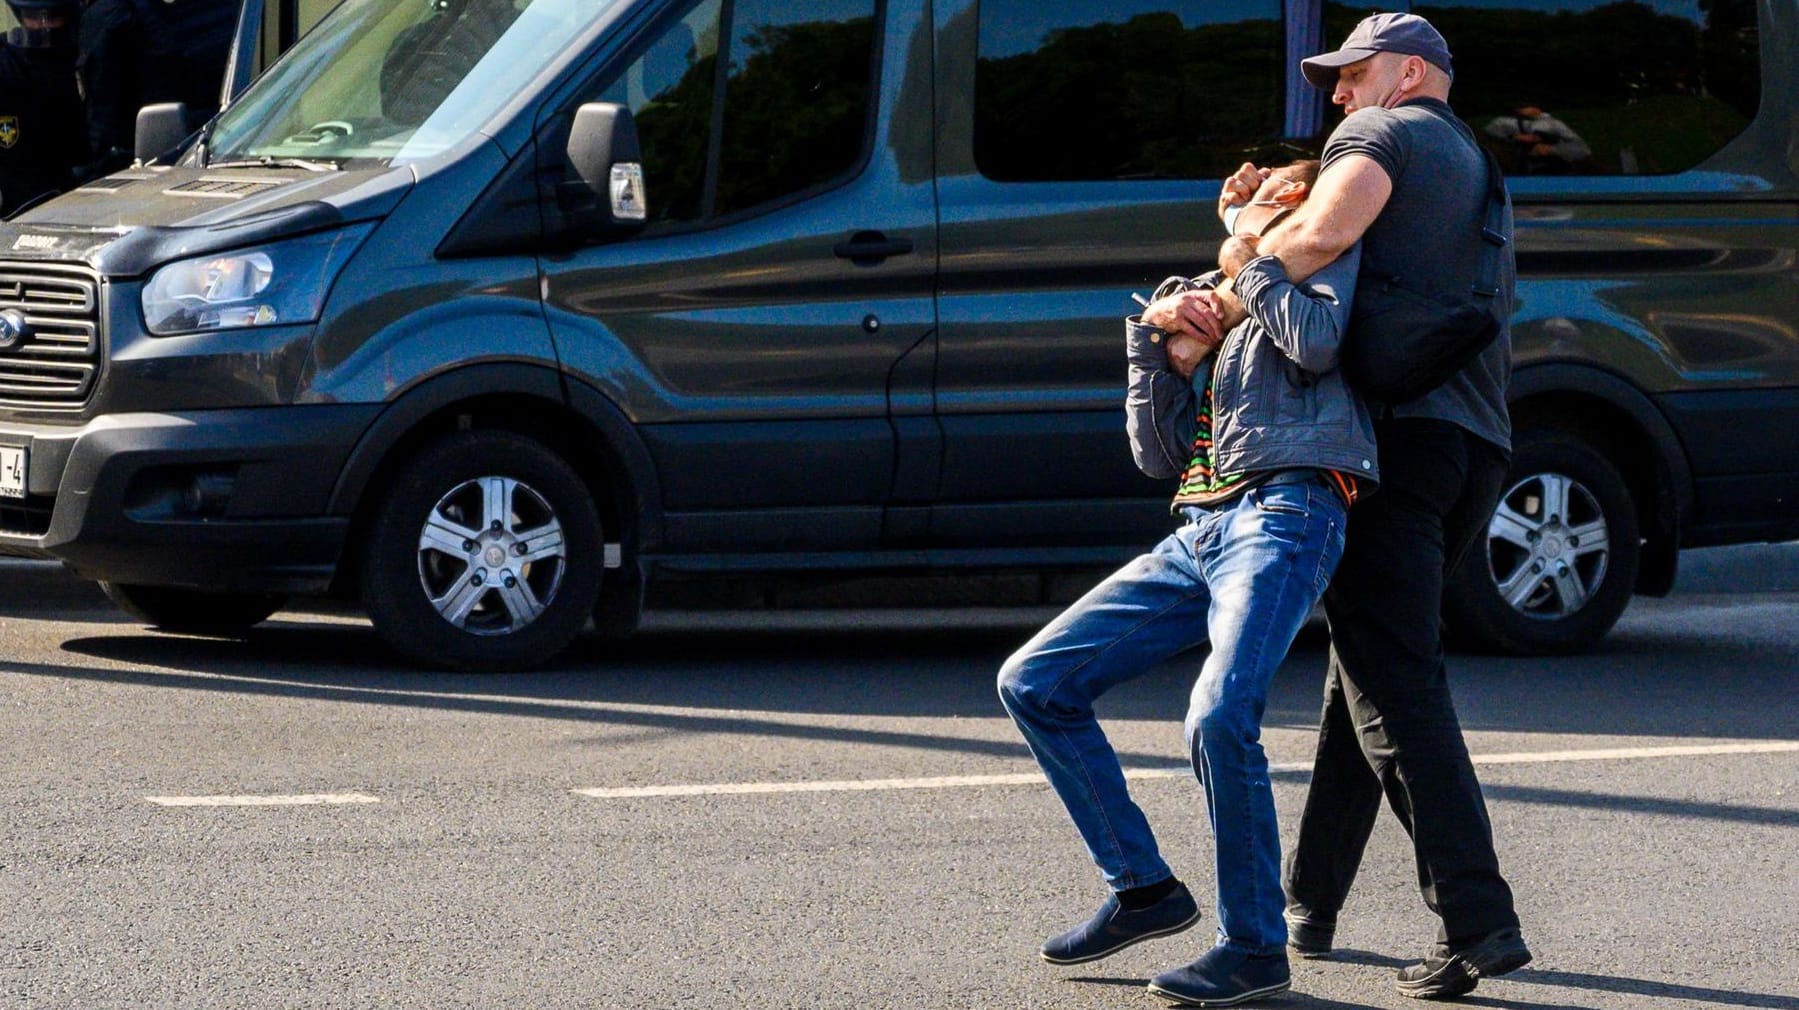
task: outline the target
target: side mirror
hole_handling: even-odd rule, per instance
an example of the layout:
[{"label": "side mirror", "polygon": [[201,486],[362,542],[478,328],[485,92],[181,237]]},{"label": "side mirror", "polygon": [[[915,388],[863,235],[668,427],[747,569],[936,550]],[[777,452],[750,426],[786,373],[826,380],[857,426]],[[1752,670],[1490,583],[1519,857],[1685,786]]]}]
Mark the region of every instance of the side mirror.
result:
[{"label": "side mirror", "polygon": [[135,160],[141,164],[147,164],[181,144],[191,132],[186,125],[187,111],[184,103],[163,103],[144,107],[139,110],[136,121],[134,144]]},{"label": "side mirror", "polygon": [[576,110],[565,153],[578,178],[560,183],[556,192],[558,207],[574,226],[604,234],[625,234],[642,228],[647,222],[647,207],[639,142],[633,114],[627,107],[613,103],[587,103]]}]

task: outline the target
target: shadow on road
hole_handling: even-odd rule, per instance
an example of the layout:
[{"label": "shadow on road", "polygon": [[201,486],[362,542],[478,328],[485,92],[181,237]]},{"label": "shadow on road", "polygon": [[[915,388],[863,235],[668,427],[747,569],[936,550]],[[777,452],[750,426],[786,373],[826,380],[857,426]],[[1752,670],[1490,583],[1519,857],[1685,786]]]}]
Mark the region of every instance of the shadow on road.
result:
[{"label": "shadow on road", "polygon": [[[147,633],[98,635],[65,641],[64,651],[104,662],[203,675],[192,687],[231,691],[233,678],[246,677],[264,685],[409,692],[420,705],[435,697],[452,708],[486,695],[521,701],[656,706],[774,713],[979,718],[999,715],[992,679],[1001,662],[1029,633],[1010,628],[922,628],[915,630],[714,630],[646,635],[619,642],[585,637],[551,669],[503,676],[424,671],[398,665],[365,625],[277,621],[236,640],[214,640]],[[1789,701],[1796,684],[1793,647],[1706,643],[1689,630],[1658,637],[1647,628],[1631,628],[1613,648],[1591,655],[1550,659],[1453,658],[1452,679],[1465,728],[1554,733],[1799,740]],[[1326,641],[1320,627],[1303,635],[1271,688],[1266,725],[1302,729],[1316,724]],[[1103,718],[1179,720],[1201,653],[1176,658],[1102,699]]]},{"label": "shadow on road", "polygon": [[1799,1010],[1799,996],[1743,992],[1724,989],[1659,982],[1650,980],[1561,971],[1525,969],[1507,976],[1505,981],[1599,991],[1664,1000],[1685,1000],[1734,1007],[1767,1008],[1771,1010]]},{"label": "shadow on road", "polygon": [[[1533,968],[1526,968],[1504,976],[1505,984],[1519,983],[1598,991],[1666,1000],[1682,1000],[1712,1003],[1734,1007],[1767,1008],[1774,1010],[1799,1010],[1799,997],[1738,991],[1616,976]],[[1339,949],[1322,960],[1390,969],[1395,969],[1414,962],[1364,950]],[[1458,1001],[1465,1004],[1526,1009],[1562,1006],[1495,997],[1477,990],[1476,994]],[[1795,815],[1787,813],[1788,823],[1793,823]]]},{"label": "shadow on road", "polygon": [[[1318,1008],[1325,1010],[1370,1010],[1379,1005],[1346,1002],[1317,996],[1296,990],[1292,990],[1274,997],[1254,1001],[1245,1005],[1253,1007],[1295,1007]],[[1149,980],[1144,978],[1106,977],[1073,977],[1063,980],[1071,985],[1115,988],[1121,990],[1144,990]]]},{"label": "shadow on road", "polygon": [[[1274,997],[1253,1001],[1245,1005],[1252,1007],[1291,1007],[1320,1008],[1324,1010],[1371,1010],[1380,1005],[1347,1002],[1318,996],[1295,990]],[[1068,984],[1085,987],[1107,987],[1125,991],[1141,991],[1145,989],[1149,980],[1144,978],[1108,977],[1073,977],[1063,980]]]},{"label": "shadow on road", "polygon": [[[505,676],[436,673],[392,668],[366,626],[294,625],[277,622],[237,641],[143,634],[83,638],[64,643],[65,652],[103,661],[96,665],[6,664],[16,674],[152,687],[606,724],[649,731],[821,741],[954,752],[1028,762],[1026,748],[1010,734],[921,732],[817,721],[809,715],[1000,719],[991,673],[1011,648],[1013,635],[976,630],[862,633],[841,635],[721,633],[587,645],[585,650],[606,650],[604,662],[584,654],[566,669]],[[1758,825],[1799,827],[1799,811],[1690,800],[1612,794],[1489,782],[1484,788],[1489,799]],[[1472,675],[1503,709],[1481,712],[1480,722],[1520,730],[1594,731],[1594,726],[1565,719],[1569,696],[1592,688],[1568,677],[1528,683],[1502,669]],[[1601,731],[1609,734],[1698,733],[1691,716],[1717,689],[1678,675],[1655,683],[1657,690],[1691,695],[1668,705],[1612,706]],[[1179,720],[1190,675],[1189,664],[1174,661],[1106,698],[1104,717]],[[1319,642],[1295,655],[1276,684],[1278,704],[1306,710],[1294,725],[1309,729],[1315,671],[1324,663]],[[1768,702],[1734,700],[1730,737],[1749,736],[1759,710],[1786,712],[1786,692],[1770,684]],[[1185,770],[1186,764],[1167,755],[1124,751],[1119,754],[1126,767]],[[1755,726],[1762,737],[1799,738],[1799,728],[1784,714]],[[1275,779],[1304,783],[1308,772],[1276,770]],[[1689,717],[1663,726],[1658,714],[1669,707]]]},{"label": "shadow on road", "polygon": [[[758,627],[749,621],[655,631],[621,641],[586,635],[552,669],[502,676],[434,672],[401,666],[363,622],[278,618],[237,641],[127,632],[96,590],[49,565],[9,567],[4,613],[87,607],[106,629],[62,643],[73,663],[7,663],[16,673],[202,691],[233,692],[635,725],[648,729],[825,737],[1023,757],[1015,742],[823,726],[785,716],[1002,718],[992,682],[999,665],[1032,631],[1016,622],[984,627],[927,610],[871,631],[852,614],[830,616],[805,627]],[[1789,701],[1799,682],[1799,637],[1792,632],[1793,603],[1781,597],[1739,596],[1730,604],[1708,595],[1683,603],[1641,602],[1597,652],[1584,656],[1528,659],[1456,655],[1450,665],[1463,725],[1470,730],[1774,740],[1799,740]],[[1328,636],[1317,621],[1305,629],[1271,690],[1265,725],[1303,730],[1315,726]],[[1101,700],[1101,718],[1179,722],[1201,652],[1173,659]],[[1681,812],[1751,823],[1787,823],[1784,812],[1723,808]],[[1518,800],[1615,807],[1621,800],[1548,790]],[[1149,767],[1169,767],[1166,756],[1124,755]]]}]

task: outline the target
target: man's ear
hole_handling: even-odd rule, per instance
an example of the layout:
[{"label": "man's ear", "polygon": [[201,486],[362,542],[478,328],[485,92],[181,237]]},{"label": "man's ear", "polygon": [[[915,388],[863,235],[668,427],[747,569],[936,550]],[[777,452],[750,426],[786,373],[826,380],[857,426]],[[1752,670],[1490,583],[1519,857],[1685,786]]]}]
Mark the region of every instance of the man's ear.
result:
[{"label": "man's ear", "polygon": [[1421,57],[1414,55],[1408,55],[1402,68],[1402,87],[1407,91],[1413,90],[1424,82],[1428,74],[1427,62]]},{"label": "man's ear", "polygon": [[1275,198],[1280,205],[1287,208],[1295,207],[1301,203],[1310,192],[1310,184],[1300,180],[1290,180],[1288,187],[1278,194]]}]

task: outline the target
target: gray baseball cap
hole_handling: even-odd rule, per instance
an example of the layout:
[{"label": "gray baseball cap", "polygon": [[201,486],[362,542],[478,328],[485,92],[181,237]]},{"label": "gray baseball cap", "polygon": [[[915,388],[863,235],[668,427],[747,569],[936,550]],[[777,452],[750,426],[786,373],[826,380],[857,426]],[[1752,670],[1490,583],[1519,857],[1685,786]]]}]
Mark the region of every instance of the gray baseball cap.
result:
[{"label": "gray baseball cap", "polygon": [[1448,73],[1452,73],[1450,52],[1444,37],[1424,18],[1410,13],[1379,13],[1367,17],[1357,24],[1337,51],[1302,60],[1302,71],[1309,84],[1328,92],[1335,88],[1340,68],[1366,59],[1380,52],[1419,56]]}]

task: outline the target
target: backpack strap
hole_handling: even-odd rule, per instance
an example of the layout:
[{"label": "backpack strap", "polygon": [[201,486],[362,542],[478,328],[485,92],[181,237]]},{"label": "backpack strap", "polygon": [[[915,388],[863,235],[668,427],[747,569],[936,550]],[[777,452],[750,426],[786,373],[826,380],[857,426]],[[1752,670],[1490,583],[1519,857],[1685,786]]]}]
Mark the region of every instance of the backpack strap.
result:
[{"label": "backpack strap", "polygon": [[1503,170],[1492,154],[1479,140],[1470,127],[1451,113],[1426,106],[1428,112],[1451,127],[1481,154],[1487,171],[1487,200],[1479,234],[1485,247],[1478,276],[1471,290],[1476,297],[1491,300],[1497,298],[1500,254],[1510,242],[1510,237],[1504,230],[1504,212],[1509,202],[1509,195],[1505,186]]},{"label": "backpack strap", "polygon": [[1510,237],[1504,232],[1504,212],[1509,200],[1502,170],[1491,152],[1477,142],[1476,147],[1482,153],[1488,173],[1487,201],[1481,235],[1485,247],[1479,275],[1472,290],[1476,296],[1485,299],[1496,299],[1498,293],[1498,278],[1501,253],[1510,242]]}]

